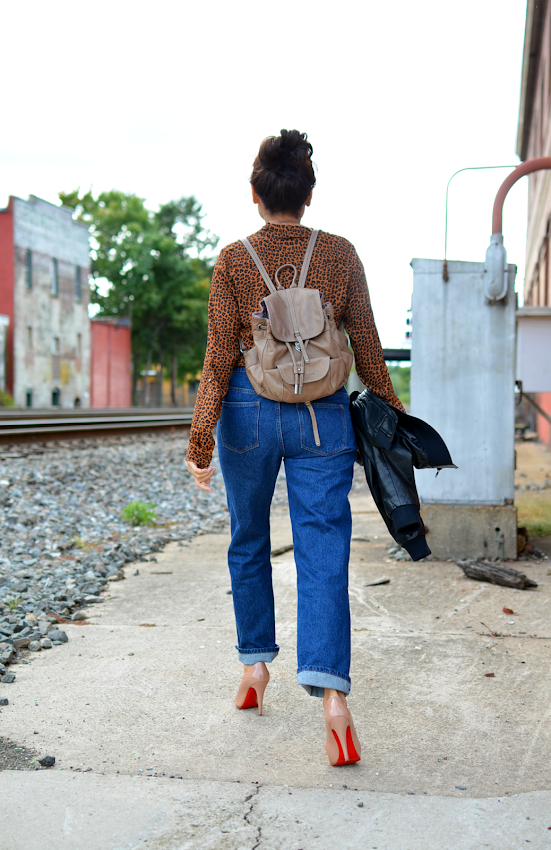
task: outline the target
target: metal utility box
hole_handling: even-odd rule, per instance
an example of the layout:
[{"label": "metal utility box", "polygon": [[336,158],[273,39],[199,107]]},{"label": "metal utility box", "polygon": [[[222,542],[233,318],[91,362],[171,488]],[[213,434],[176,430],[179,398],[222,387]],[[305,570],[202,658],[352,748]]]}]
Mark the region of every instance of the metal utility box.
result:
[{"label": "metal utility box", "polygon": [[428,528],[428,541],[434,556],[441,558],[481,557],[516,557],[516,510],[513,506],[514,492],[514,417],[516,296],[514,289],[516,266],[508,265],[506,270],[507,292],[505,299],[490,304],[485,293],[485,264],[473,262],[448,262],[448,282],[443,279],[442,260],[413,259],[414,280],[412,306],[411,412],[436,428],[447,443],[457,470],[444,470],[437,476],[429,470],[417,472],[417,484],[422,506],[422,516]]}]

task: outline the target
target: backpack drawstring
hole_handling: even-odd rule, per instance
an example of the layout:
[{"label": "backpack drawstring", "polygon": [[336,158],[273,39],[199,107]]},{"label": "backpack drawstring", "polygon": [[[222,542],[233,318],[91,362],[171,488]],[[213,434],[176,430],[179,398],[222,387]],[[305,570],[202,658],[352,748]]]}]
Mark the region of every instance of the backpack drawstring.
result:
[{"label": "backpack drawstring", "polygon": [[[297,363],[293,349],[290,343],[287,342],[286,345],[291,357],[293,363],[294,379],[294,391],[295,395],[302,394],[304,375],[305,351],[301,349],[301,357],[300,364]],[[305,361],[309,363],[309,360]]]},{"label": "backpack drawstring", "polygon": [[308,363],[310,362],[306,351],[306,346],[299,332],[295,331],[294,335],[297,341],[297,345],[299,346],[300,350],[304,357],[305,362]]}]

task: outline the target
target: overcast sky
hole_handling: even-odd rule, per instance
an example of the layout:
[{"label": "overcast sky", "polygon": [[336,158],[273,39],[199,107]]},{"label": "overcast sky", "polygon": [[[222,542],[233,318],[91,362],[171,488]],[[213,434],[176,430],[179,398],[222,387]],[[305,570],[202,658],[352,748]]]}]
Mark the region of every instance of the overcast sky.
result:
[{"label": "overcast sky", "polygon": [[[355,245],[365,265],[379,331],[385,346],[402,344],[412,287],[411,257],[443,258],[445,187],[454,170],[468,166],[514,164],[526,0],[462,0],[461,4],[431,0],[351,0],[338,3],[274,2],[190,2],[98,0],[94,3],[26,0],[2,5],[0,64],[2,72],[2,130],[0,138],[0,205],[4,206],[10,194],[25,198],[31,193],[56,203],[58,191],[93,187],[94,192],[115,188],[143,196],[151,206],[192,193],[203,203],[208,227],[221,237],[220,246],[257,230],[262,223],[251,201],[248,179],[259,141],[284,127],[307,131],[313,146],[319,181],[303,223],[348,237]],[[507,171],[458,174],[450,189],[448,258],[482,262],[490,238],[492,199]],[[524,179],[511,191],[504,210],[504,236],[510,262],[516,262],[523,282],[527,185]]]}]

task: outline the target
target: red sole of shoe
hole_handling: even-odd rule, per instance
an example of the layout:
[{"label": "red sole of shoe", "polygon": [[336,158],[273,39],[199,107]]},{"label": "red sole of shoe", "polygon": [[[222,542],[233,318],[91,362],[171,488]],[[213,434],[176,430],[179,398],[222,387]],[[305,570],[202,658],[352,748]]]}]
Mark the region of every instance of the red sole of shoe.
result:
[{"label": "red sole of shoe", "polygon": [[333,735],[338,746],[339,756],[337,761],[331,764],[334,766],[342,766],[359,762],[361,759],[356,750],[353,743],[350,726],[348,726],[346,732],[346,741],[349,758],[345,759],[344,753],[342,747],[338,734],[332,729]]},{"label": "red sole of shoe", "polygon": [[360,756],[357,752],[354,745],[350,726],[348,726],[346,734],[346,739],[347,747],[349,758],[348,762],[351,763],[360,762]]},{"label": "red sole of shoe", "polygon": [[255,689],[251,687],[248,691],[243,704],[238,708],[245,709],[254,708],[258,706],[257,695]]}]

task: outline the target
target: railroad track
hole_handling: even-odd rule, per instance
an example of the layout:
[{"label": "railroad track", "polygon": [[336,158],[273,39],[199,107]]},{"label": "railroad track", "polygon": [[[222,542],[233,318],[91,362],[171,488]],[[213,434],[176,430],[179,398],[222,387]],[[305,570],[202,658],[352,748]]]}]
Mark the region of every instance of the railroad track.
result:
[{"label": "railroad track", "polygon": [[[103,436],[168,429],[189,432],[194,408],[183,408],[70,409],[17,410],[0,408],[0,444],[34,441],[51,441],[96,435]],[[405,361],[410,359],[411,353],[409,349],[383,349],[385,361]]]},{"label": "railroad track", "polygon": [[1,410],[0,415],[0,444],[34,441],[49,441],[80,438],[88,436],[107,436],[141,432],[164,430],[177,430],[185,433],[189,432],[193,411],[192,407],[175,409],[130,408],[126,409],[32,410]]}]

